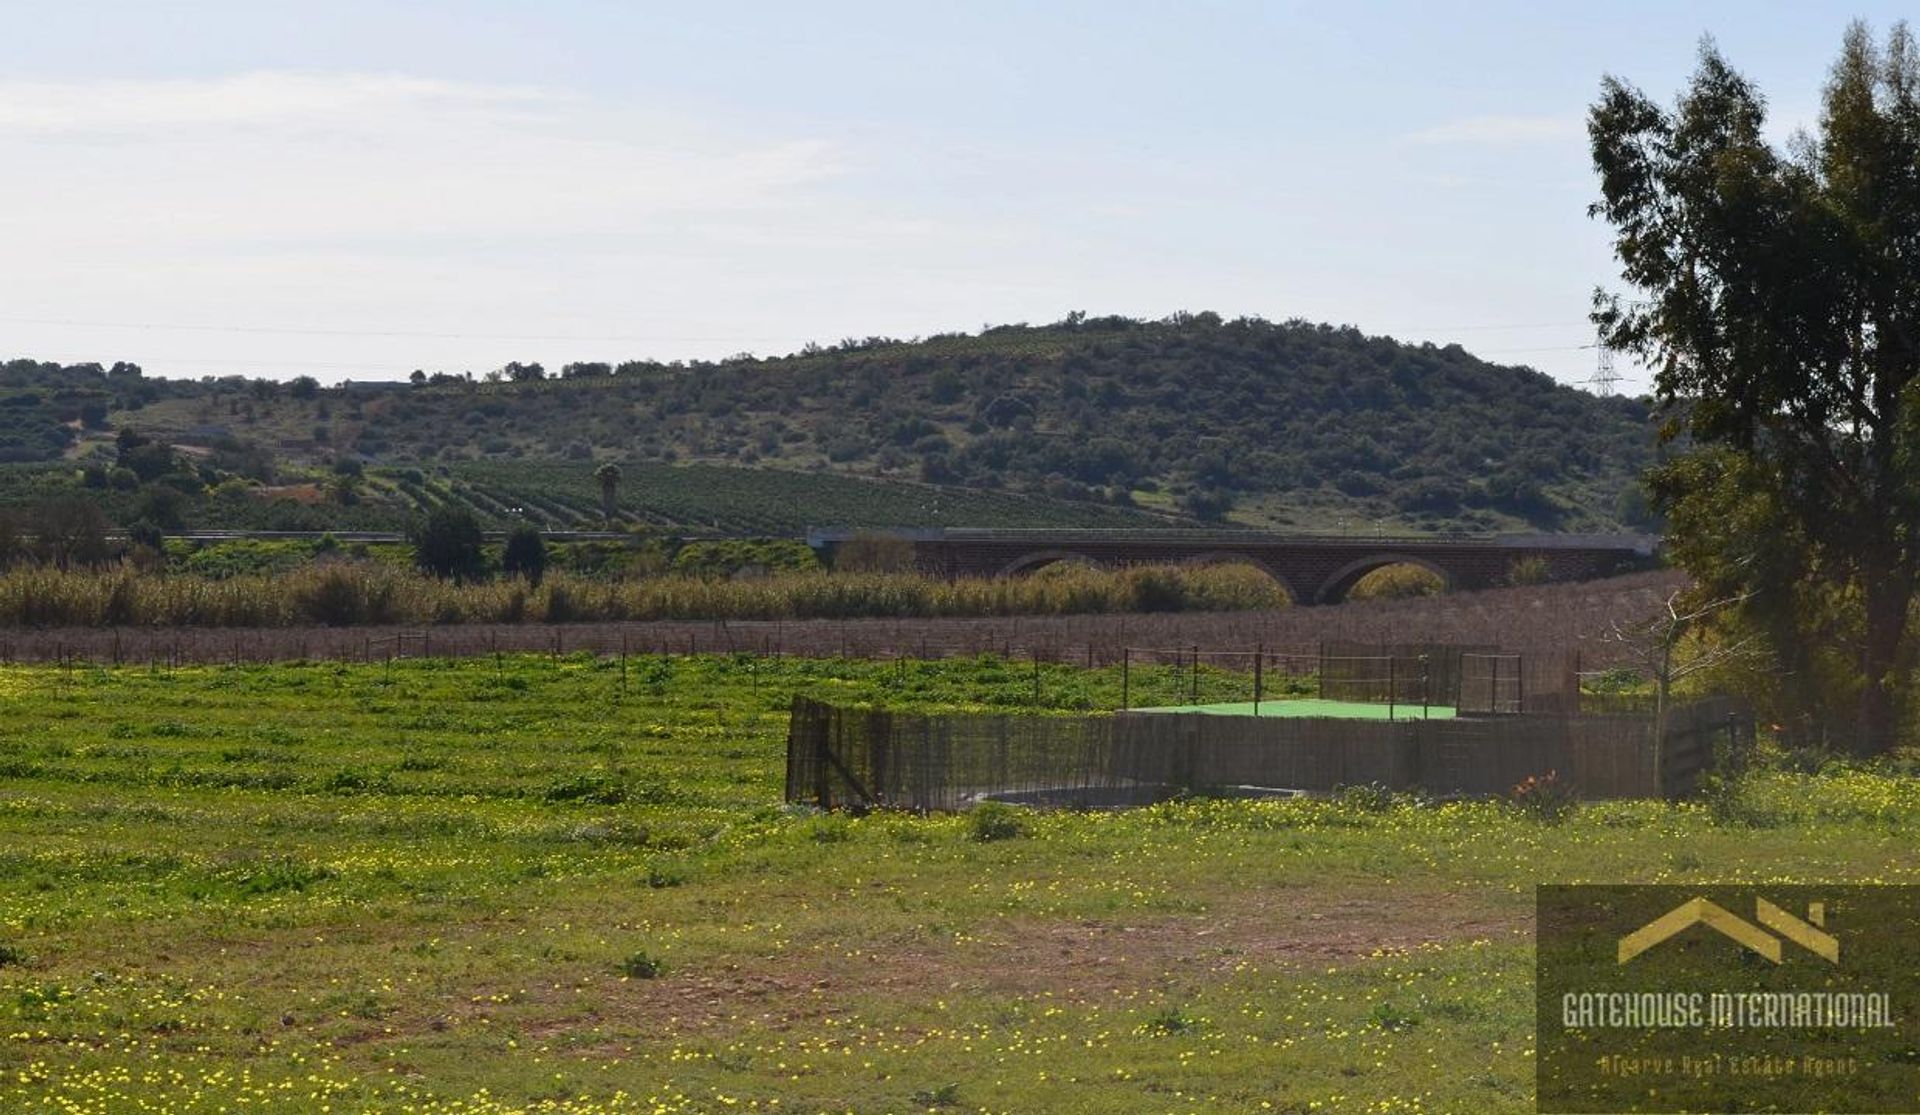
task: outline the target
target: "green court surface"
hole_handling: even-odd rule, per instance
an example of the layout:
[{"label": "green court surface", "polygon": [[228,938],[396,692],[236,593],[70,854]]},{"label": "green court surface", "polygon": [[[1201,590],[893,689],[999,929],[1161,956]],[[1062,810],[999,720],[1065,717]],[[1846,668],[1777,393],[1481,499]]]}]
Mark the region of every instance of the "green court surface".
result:
[{"label": "green court surface", "polygon": [[1128,711],[1162,713],[1196,713],[1232,716],[1349,718],[1354,719],[1448,719],[1456,717],[1456,709],[1448,706],[1393,705],[1308,698],[1261,701],[1256,708],[1254,701],[1135,709]]}]

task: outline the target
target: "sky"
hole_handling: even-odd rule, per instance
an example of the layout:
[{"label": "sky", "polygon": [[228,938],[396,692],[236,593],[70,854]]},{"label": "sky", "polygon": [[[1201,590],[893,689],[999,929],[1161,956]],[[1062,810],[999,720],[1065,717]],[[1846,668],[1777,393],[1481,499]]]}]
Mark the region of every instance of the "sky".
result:
[{"label": "sky", "polygon": [[[774,355],[847,337],[911,336],[1088,313],[1157,317],[1181,310],[1331,322],[1408,340],[1447,343],[1581,385],[1597,366],[1587,313],[1595,286],[1621,290],[1606,227],[1585,214],[1596,193],[1583,119],[1607,73],[1671,102],[1707,36],[1769,96],[1779,136],[1810,122],[1849,19],[1885,28],[1901,14],[1889,5],[1612,3],[910,3],[368,2],[0,2],[0,357],[139,362],[150,374],[395,379],[413,370],[482,372],[509,362]],[[1623,391],[1644,390],[1645,373],[1622,360]]]}]

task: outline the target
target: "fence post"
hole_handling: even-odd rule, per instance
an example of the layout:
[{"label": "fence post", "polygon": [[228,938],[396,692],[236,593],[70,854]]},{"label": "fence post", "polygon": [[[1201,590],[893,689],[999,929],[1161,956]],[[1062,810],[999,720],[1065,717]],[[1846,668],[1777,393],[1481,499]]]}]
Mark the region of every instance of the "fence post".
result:
[{"label": "fence post", "polygon": [[1430,676],[1428,655],[1423,653],[1419,658],[1421,673],[1422,719],[1428,719],[1430,711]]},{"label": "fence post", "polygon": [[842,714],[839,710],[814,714],[815,710],[810,706],[808,711],[814,723],[816,743],[816,800],[821,809],[832,809],[829,765],[831,752],[829,725],[836,722]]},{"label": "fence post", "polygon": [[1524,658],[1516,654],[1516,667],[1515,671],[1516,691],[1515,712],[1524,714],[1525,706]]},{"label": "fence post", "polygon": [[1500,712],[1499,685],[1499,671],[1500,657],[1497,653],[1488,657],[1490,665],[1490,675],[1489,712],[1496,714]]},{"label": "fence post", "polygon": [[1254,716],[1259,717],[1263,688],[1263,673],[1264,643],[1257,643],[1254,662]]},{"label": "fence post", "polygon": [[1397,688],[1397,658],[1390,655],[1387,660],[1389,665],[1388,684],[1388,691],[1389,721],[1395,719]]},{"label": "fence post", "polygon": [[1190,704],[1198,704],[1198,669],[1199,647],[1196,643],[1191,649],[1192,654],[1191,667],[1190,694]]},{"label": "fence post", "polygon": [[1130,663],[1131,651],[1130,647],[1123,647],[1122,676],[1122,702],[1121,707],[1123,711],[1130,708]]}]

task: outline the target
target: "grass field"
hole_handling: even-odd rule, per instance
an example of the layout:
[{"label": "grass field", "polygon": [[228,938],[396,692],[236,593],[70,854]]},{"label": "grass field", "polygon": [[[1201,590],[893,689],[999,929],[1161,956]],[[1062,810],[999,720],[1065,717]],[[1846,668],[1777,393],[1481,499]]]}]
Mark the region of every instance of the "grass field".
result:
[{"label": "grass field", "polygon": [[1258,703],[1247,701],[1132,709],[1136,712],[1187,713],[1233,716],[1253,716],[1283,718],[1318,717],[1349,719],[1453,719],[1458,711],[1450,706],[1407,704],[1392,705],[1313,698],[1266,699]]},{"label": "grass field", "polygon": [[[951,707],[1033,705],[1035,671],[990,660],[894,664],[706,657],[638,660],[622,693],[616,665],[579,656],[189,669],[0,672],[0,1112],[451,1111],[1523,1112],[1532,1109],[1531,886],[1538,881],[1915,881],[1920,783],[1873,773],[1767,774],[1716,806],[1609,802],[1550,825],[1499,803],[1417,806],[1361,790],[1333,800],[1183,802],[1120,813],[999,817],[815,816],[780,804],[785,711],[794,692]],[[1063,708],[1114,704],[1118,674],[1047,666],[1038,673],[1040,704]]]}]

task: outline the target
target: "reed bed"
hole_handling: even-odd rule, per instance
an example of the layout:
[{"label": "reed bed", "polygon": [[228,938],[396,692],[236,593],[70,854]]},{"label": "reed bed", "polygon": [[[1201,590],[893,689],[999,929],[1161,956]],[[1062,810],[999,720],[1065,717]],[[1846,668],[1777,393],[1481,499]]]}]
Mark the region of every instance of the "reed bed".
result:
[{"label": "reed bed", "polygon": [[1287,606],[1286,593],[1262,574],[1246,567],[1139,567],[1113,571],[1073,569],[1030,578],[941,580],[909,574],[794,573],[747,580],[719,580],[677,575],[643,579],[599,579],[556,573],[536,586],[517,578],[458,583],[369,562],[306,567],[281,575],[242,575],[219,579],[132,570],[68,571],[32,567],[0,573],[0,626],[19,628],[360,626],[623,622],[661,620],[751,620],[1043,616],[1198,611],[1253,611]]}]

